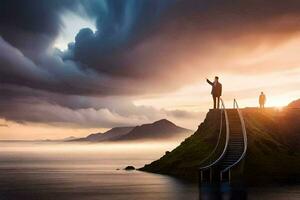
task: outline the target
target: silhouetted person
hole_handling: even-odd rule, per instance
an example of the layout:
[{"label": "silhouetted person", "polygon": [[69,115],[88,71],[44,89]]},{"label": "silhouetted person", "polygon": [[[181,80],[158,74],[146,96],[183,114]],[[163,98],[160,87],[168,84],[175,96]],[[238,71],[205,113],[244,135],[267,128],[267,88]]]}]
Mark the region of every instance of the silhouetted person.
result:
[{"label": "silhouetted person", "polygon": [[264,108],[265,106],[266,101],[266,97],[264,93],[262,91],[259,97],[259,100],[260,108]]},{"label": "silhouetted person", "polygon": [[218,81],[219,79],[216,75],[215,78],[214,82],[212,82],[207,79],[207,81],[212,87],[211,93],[213,98],[214,105],[214,109],[219,109],[220,107],[220,97],[222,94],[222,84]]}]

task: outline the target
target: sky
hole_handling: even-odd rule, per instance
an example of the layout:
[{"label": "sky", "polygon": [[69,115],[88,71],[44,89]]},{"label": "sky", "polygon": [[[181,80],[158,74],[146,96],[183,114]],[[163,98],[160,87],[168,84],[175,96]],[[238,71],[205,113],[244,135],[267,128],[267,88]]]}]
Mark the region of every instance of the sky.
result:
[{"label": "sky", "polygon": [[206,82],[206,78],[213,79],[217,74],[223,86],[223,97],[226,107],[232,107],[233,98],[237,99],[240,107],[256,107],[258,103],[258,96],[263,90],[267,97],[267,106],[281,107],[300,97],[300,56],[300,2],[296,0],[276,1],[253,0],[233,1],[210,0],[51,0],[1,0],[0,8],[0,139],[53,139],[71,136],[81,137],[96,132],[102,132],[116,126],[134,126],[166,118],[181,126],[195,130],[203,120],[207,112],[212,106],[210,92],[211,88]]}]

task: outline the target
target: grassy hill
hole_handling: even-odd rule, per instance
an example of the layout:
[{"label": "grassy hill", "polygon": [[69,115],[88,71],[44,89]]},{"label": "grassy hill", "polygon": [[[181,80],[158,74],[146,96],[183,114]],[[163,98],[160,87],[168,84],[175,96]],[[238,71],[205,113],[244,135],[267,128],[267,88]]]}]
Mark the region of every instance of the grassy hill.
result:
[{"label": "grassy hill", "polygon": [[[248,138],[248,147],[247,154],[244,160],[244,169],[243,176],[247,183],[282,182],[295,182],[300,180],[300,127],[299,123],[300,117],[300,109],[287,109],[283,110],[269,109],[262,110],[249,108],[242,110],[246,126]],[[220,120],[219,113],[215,111],[209,111],[205,120],[194,134],[183,142],[175,149],[158,160],[142,168],[145,171],[172,175],[189,179],[196,180],[198,176],[198,168],[201,162],[213,149],[217,140],[217,136],[219,131],[219,124]]]}]

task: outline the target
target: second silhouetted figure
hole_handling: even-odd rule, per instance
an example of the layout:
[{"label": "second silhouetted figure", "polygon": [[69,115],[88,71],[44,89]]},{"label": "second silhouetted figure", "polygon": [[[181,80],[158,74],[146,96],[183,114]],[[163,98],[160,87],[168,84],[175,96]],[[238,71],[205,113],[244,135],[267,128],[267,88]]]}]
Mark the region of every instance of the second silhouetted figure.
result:
[{"label": "second silhouetted figure", "polygon": [[264,93],[262,91],[259,97],[259,100],[260,108],[264,108],[265,106],[266,101],[266,97]]},{"label": "second silhouetted figure", "polygon": [[223,84],[219,83],[219,77],[215,76],[215,78],[214,82],[212,82],[207,79],[207,81],[212,87],[211,93],[213,98],[214,105],[214,109],[219,109],[220,107],[220,98],[222,94],[222,85]]}]

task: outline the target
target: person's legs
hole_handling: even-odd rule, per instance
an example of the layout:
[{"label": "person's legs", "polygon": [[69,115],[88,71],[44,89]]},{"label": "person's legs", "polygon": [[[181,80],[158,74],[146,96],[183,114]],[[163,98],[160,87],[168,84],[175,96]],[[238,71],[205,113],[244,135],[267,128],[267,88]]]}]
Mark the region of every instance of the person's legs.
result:
[{"label": "person's legs", "polygon": [[220,109],[220,97],[217,97],[217,109]]},{"label": "person's legs", "polygon": [[215,96],[211,96],[213,97],[214,109],[216,109],[216,97]]}]

